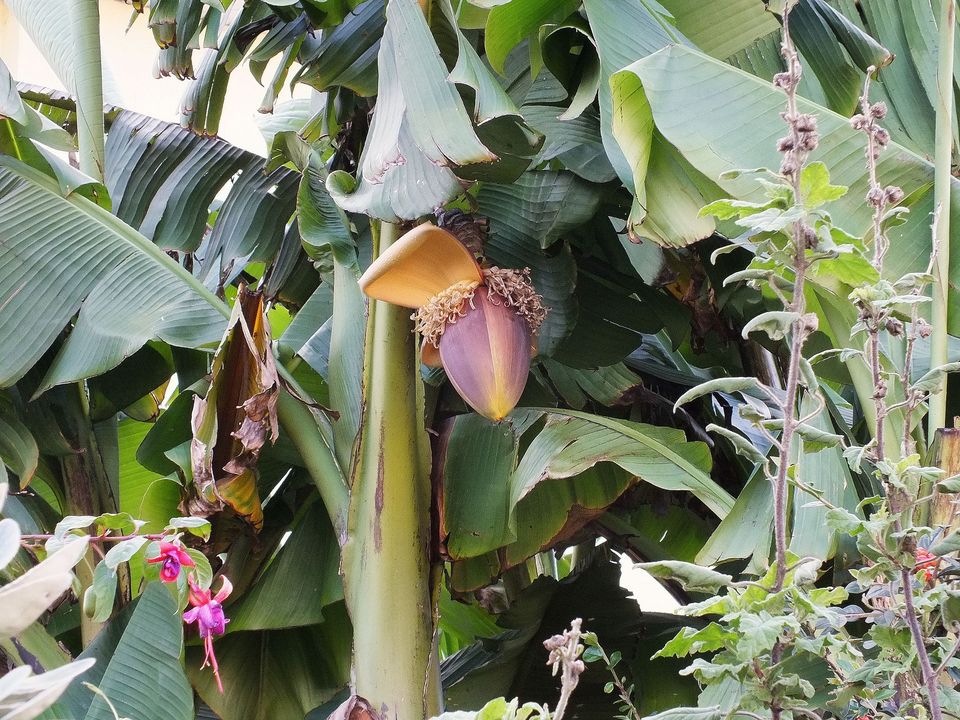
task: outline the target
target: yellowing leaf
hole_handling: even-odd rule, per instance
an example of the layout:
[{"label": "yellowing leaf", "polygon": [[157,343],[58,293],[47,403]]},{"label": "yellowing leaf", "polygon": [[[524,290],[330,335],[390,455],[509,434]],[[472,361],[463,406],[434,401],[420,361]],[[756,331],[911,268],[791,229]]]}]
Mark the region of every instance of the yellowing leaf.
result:
[{"label": "yellowing leaf", "polygon": [[195,493],[187,505],[191,513],[208,516],[227,506],[258,530],[262,527],[263,515],[257,487],[256,465],[260,450],[267,441],[274,442],[278,435],[276,408],[279,389],[278,377],[270,344],[269,328],[264,312],[262,296],[241,287],[227,332],[213,362],[211,385],[206,397],[195,399],[192,421],[193,435],[191,454]]}]

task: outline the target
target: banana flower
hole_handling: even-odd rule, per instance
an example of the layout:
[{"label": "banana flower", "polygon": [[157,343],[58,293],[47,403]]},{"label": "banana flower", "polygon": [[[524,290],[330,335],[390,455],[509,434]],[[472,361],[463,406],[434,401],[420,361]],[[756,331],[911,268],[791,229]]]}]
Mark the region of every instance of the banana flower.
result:
[{"label": "banana flower", "polygon": [[442,365],[452,385],[468,405],[480,414],[494,421],[501,421],[517,404],[526,383],[535,335],[545,316],[542,300],[530,283],[529,270],[482,268],[469,250],[447,231],[428,223],[418,226],[401,237],[375,260],[360,279],[360,288],[372,298],[415,309],[416,330],[423,336],[422,359],[428,365]]}]

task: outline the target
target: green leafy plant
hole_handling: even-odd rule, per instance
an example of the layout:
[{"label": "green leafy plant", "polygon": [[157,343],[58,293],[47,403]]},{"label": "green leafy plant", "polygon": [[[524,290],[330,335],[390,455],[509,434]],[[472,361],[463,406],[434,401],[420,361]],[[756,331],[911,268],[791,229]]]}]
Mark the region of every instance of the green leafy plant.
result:
[{"label": "green leafy plant", "polygon": [[[43,614],[54,600],[72,585],[73,580],[72,569],[83,557],[87,547],[84,538],[77,538],[36,565],[18,579],[0,588],[0,600],[5,610],[3,619],[0,623],[0,636],[7,640],[23,633]],[[0,681],[0,711],[6,716],[30,720],[43,714],[46,709],[55,703],[71,682],[88,671],[94,663],[90,658],[71,662],[61,667],[36,674],[27,666],[21,666],[5,674]],[[0,572],[7,568],[20,551],[21,531],[15,520],[5,517],[0,523]],[[0,466],[0,510],[9,491],[5,470]]]},{"label": "green leafy plant", "polygon": [[[952,662],[951,624],[939,618],[940,606],[950,594],[949,583],[937,582],[938,556],[926,549],[940,532],[916,522],[931,501],[930,492],[943,470],[924,466],[915,450],[916,415],[950,367],[936,368],[915,381],[912,356],[918,339],[929,336],[930,326],[918,314],[931,273],[911,273],[893,281],[884,279],[890,228],[904,222],[903,190],[879,183],[878,161],[891,136],[878,124],[887,114],[886,104],[869,102],[869,78],[851,126],[864,133],[869,184],[865,200],[873,215],[871,258],[857,239],[832,226],[828,204],[844,196],[846,188],[831,185],[825,165],[805,161],[819,143],[815,117],[799,112],[795,97],[802,72],[790,32],[790,4],[783,13],[783,53],[788,69],[773,80],[786,93],[788,134],[777,145],[784,157],[778,175],[762,170],[757,177],[768,198],[764,203],[721,200],[708,205],[703,211],[745,227],[755,258],[748,269],[727,279],[762,283],[785,307],[756,317],[743,331],[762,331],[773,341],[789,341],[787,383],[783,392],[748,377],[732,381],[724,390],[761,395],[779,413],[752,413],[748,418],[777,451],[776,459],[761,461],[773,489],[774,557],[769,570],[756,580],[740,581],[703,568],[667,568],[667,573],[691,588],[724,593],[682,608],[685,614],[717,618],[704,628],[684,629],[657,654],[662,657],[701,655],[686,669],[705,687],[699,710],[717,716],[845,715],[892,716],[925,712],[939,719],[952,696],[938,678]],[[848,296],[860,316],[851,329],[852,338],[867,337],[862,350],[858,345],[829,351],[864,361],[873,381],[872,439],[862,447],[813,425],[827,405],[813,364],[826,354],[805,358],[804,345],[818,326],[818,315],[807,312],[808,276],[841,276],[853,263],[859,263],[863,279]],[[822,560],[789,552],[787,499],[793,486],[795,499],[822,506],[828,528],[855,539],[860,560],[847,567],[854,581],[845,588],[819,584]],[[834,504],[812,484],[796,457],[840,446],[852,470],[877,477],[885,494],[863,501],[852,511]],[[900,369],[884,352],[882,338],[904,338]],[[712,688],[735,687],[735,698],[711,706]],[[689,391],[678,404],[714,390],[710,384]],[[900,430],[896,439],[885,438],[890,427]],[[858,595],[862,606],[846,603]]]}]

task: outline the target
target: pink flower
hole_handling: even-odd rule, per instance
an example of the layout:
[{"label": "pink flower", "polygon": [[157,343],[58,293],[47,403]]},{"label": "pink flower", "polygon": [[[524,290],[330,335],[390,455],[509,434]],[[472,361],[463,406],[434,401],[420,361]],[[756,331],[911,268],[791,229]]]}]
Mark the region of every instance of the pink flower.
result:
[{"label": "pink flower", "polygon": [[178,543],[160,541],[159,546],[160,551],[158,556],[147,560],[148,563],[162,563],[160,571],[160,579],[165,582],[175,582],[178,578],[181,566],[194,567],[195,563],[187,552],[186,553]]},{"label": "pink flower", "polygon": [[479,414],[498,422],[505,418],[516,405],[525,387],[529,372],[531,348],[531,335],[528,323],[501,299],[484,287],[478,287],[471,301],[464,304],[464,314],[457,321],[446,326],[439,345],[440,358],[449,380],[461,397]]},{"label": "pink flower", "polygon": [[199,634],[204,641],[205,657],[202,667],[211,666],[220,693],[224,693],[219,673],[218,665],[213,648],[213,637],[224,634],[226,625],[229,621],[225,616],[221,603],[229,596],[232,590],[232,585],[227,577],[221,575],[221,588],[215,596],[211,596],[211,591],[202,589],[194,582],[192,577],[187,579],[190,585],[189,602],[193,607],[184,614],[183,619],[188,625],[197,622]]}]

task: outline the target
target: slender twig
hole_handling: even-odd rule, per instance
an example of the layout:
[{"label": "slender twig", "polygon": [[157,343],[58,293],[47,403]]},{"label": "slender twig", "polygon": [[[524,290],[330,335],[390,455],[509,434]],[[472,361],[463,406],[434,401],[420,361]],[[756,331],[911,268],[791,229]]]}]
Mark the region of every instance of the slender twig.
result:
[{"label": "slender twig", "polygon": [[[120,542],[137,538],[144,538],[150,540],[160,540],[169,536],[161,534],[157,534],[139,535],[135,534],[121,535],[112,535],[103,534],[89,537],[87,541],[91,544],[113,542]],[[51,534],[25,534],[21,536],[21,542],[31,544],[44,542],[56,536]]]},{"label": "slender twig", "polygon": [[[642,720],[639,712],[633,704],[631,696],[619,675],[611,663],[610,659],[603,648],[599,646],[595,646],[600,653],[603,661],[613,679],[613,683],[618,692],[620,698],[633,720]],[[753,715],[747,712],[738,710],[736,714],[742,714]]]},{"label": "slender twig", "polygon": [[[890,134],[877,122],[886,116],[887,108],[883,102],[871,103],[869,97],[872,73],[877,69],[871,65],[867,72],[860,101],[860,113],[851,118],[851,125],[864,133],[866,140],[865,155],[868,174],[868,189],[865,199],[868,206],[872,207],[873,249],[872,265],[879,277],[883,277],[884,261],[890,243],[884,227],[884,219],[888,208],[900,202],[904,195],[901,189],[894,186],[884,187],[878,179],[878,160],[882,151],[890,143]],[[868,336],[866,358],[874,385],[873,400],[876,428],[872,444],[868,445],[870,457],[876,462],[884,458],[886,421],[893,409],[886,403],[887,387],[880,355],[880,333],[888,328],[892,312],[889,308],[878,307],[865,300],[859,302],[859,318],[867,330]]]},{"label": "slender twig", "polygon": [[[860,103],[862,112],[851,119],[853,127],[864,132],[867,142],[865,153],[870,183],[865,201],[873,208],[874,246],[873,266],[879,276],[883,277],[885,252],[889,244],[884,232],[883,219],[889,206],[895,205],[903,199],[903,190],[894,186],[883,187],[878,180],[877,163],[881,150],[890,142],[890,136],[877,122],[885,116],[887,109],[883,103],[869,103],[870,78],[868,73]],[[868,360],[875,387],[873,396],[876,419],[876,431],[870,453],[874,461],[879,462],[885,458],[884,426],[891,409],[886,400],[887,392],[880,359],[880,333],[885,330],[890,331],[891,324],[898,327],[890,309],[876,307],[865,301],[860,303],[860,319],[868,330]],[[909,628],[918,657],[923,683],[926,687],[932,720],[943,720],[938,694],[936,674],[933,669],[914,603],[912,575],[899,559],[892,556],[888,557],[899,569],[904,602],[904,618]],[[903,420],[905,426],[899,449],[904,453],[911,446],[909,432],[912,411],[916,409],[910,385],[910,367],[912,363],[913,344],[919,331],[917,314],[914,310],[907,340],[907,352],[901,376],[908,410]],[[899,490],[887,482],[887,501],[894,516],[894,530],[899,535],[903,530],[901,515],[905,512]],[[943,220],[938,209],[933,228],[939,228],[939,222]],[[891,582],[890,597],[895,597],[895,589]],[[878,541],[877,546],[883,551],[884,542]],[[936,250],[937,242],[935,233],[934,246]]]},{"label": "slender twig", "polygon": [[809,422],[819,416],[826,406],[826,402],[822,396],[818,394],[814,394],[815,407],[811,412],[801,417],[798,422],[802,425]]},{"label": "slender twig", "polygon": [[939,700],[937,676],[932,666],[915,608],[913,594],[913,579],[910,572],[907,568],[901,568],[900,574],[903,591],[905,611],[905,619],[908,625],[919,658],[923,682],[927,690],[930,712],[932,720],[942,720],[942,712]]},{"label": "slender twig", "polygon": [[[783,590],[787,574],[787,523],[788,473],[794,437],[799,424],[797,411],[802,353],[805,341],[816,325],[806,314],[805,284],[809,261],[807,251],[816,247],[816,232],[802,219],[792,225],[792,260],[794,277],[791,298],[784,306],[796,316],[791,328],[789,358],[783,408],[783,427],[780,440],[776,475],[773,479],[775,562],[776,566],[774,592]],[[788,2],[783,14],[783,28],[781,52],[786,64],[786,71],[775,75],[774,84],[786,93],[786,112],[782,114],[789,130],[789,134],[778,142],[778,150],[783,153],[780,172],[791,184],[795,206],[803,207],[801,178],[804,165],[811,151],[817,147],[819,140],[814,116],[798,111],[797,91],[802,75],[802,68],[798,54],[790,36],[789,19],[792,4]],[[783,710],[775,689],[771,687],[770,709],[773,720],[780,720]],[[781,661],[786,641],[778,639],[771,651],[771,662],[775,665]],[[759,673],[758,677],[765,685],[768,681]]]},{"label": "slender twig", "polygon": [[837,506],[832,503],[824,497],[823,491],[806,484],[796,478],[792,478],[789,482],[799,489],[809,494],[825,507],[829,509],[836,509]]},{"label": "slender twig", "polygon": [[813,720],[823,720],[821,715],[813,711],[809,710],[799,707],[792,707],[791,710],[792,713],[804,716],[810,718]]},{"label": "slender twig", "polygon": [[[799,423],[796,417],[802,350],[811,329],[805,316],[806,308],[805,285],[808,260],[806,255],[812,231],[804,222],[798,221],[792,227],[794,277],[792,297],[786,308],[797,315],[791,327],[791,341],[783,410],[783,426],[780,442],[780,451],[774,483],[774,520],[776,567],[775,588],[778,592],[783,587],[786,576],[788,471],[793,441]],[[782,52],[788,70],[777,75],[774,82],[786,92],[787,106],[784,116],[789,128],[789,135],[780,141],[779,148],[785,154],[780,171],[792,184],[795,204],[802,204],[801,174],[806,158],[817,143],[815,118],[798,111],[797,90],[802,73],[799,57],[790,36],[788,7],[783,16],[783,31]]]},{"label": "slender twig", "polygon": [[[911,434],[911,416],[925,399],[926,394],[911,388],[914,348],[918,338],[926,338],[930,336],[931,328],[927,322],[919,317],[919,303],[912,303],[910,325],[907,334],[903,366],[901,374],[901,384],[904,389],[906,410],[901,445],[901,453],[904,458],[912,453],[915,445]],[[932,273],[939,250],[937,236],[941,208],[937,207],[934,213],[931,226],[932,244],[932,252],[926,271],[927,276]],[[917,283],[909,295],[916,297],[922,295],[926,287],[925,283]]]}]

